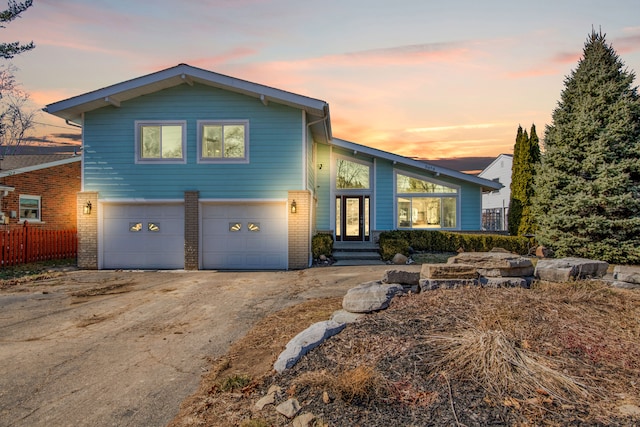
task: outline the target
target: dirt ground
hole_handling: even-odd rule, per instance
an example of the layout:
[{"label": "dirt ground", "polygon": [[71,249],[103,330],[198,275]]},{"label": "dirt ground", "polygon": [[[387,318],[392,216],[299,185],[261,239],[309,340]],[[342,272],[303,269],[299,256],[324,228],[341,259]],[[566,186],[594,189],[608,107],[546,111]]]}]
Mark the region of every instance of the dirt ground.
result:
[{"label": "dirt ground", "polygon": [[[363,266],[359,267],[329,267],[286,272],[170,272],[76,271],[52,273],[42,280],[0,282],[0,426],[163,426],[176,417],[182,401],[197,389],[203,375],[212,368],[211,363],[227,355],[231,346],[268,315],[306,301],[322,298],[339,298],[350,288],[362,282],[381,278],[388,266]],[[289,326],[299,331],[309,324],[296,324]],[[304,314],[298,321],[306,323]]]}]

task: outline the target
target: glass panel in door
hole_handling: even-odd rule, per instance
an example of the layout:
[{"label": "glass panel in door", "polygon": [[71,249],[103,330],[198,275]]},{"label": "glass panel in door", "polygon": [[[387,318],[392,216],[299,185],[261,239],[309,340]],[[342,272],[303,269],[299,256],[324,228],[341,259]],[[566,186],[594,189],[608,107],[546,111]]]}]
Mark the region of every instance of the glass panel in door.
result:
[{"label": "glass panel in door", "polygon": [[345,197],[345,232],[344,234],[345,240],[361,240],[362,236],[362,224],[361,220],[362,218],[361,209],[362,197]]}]

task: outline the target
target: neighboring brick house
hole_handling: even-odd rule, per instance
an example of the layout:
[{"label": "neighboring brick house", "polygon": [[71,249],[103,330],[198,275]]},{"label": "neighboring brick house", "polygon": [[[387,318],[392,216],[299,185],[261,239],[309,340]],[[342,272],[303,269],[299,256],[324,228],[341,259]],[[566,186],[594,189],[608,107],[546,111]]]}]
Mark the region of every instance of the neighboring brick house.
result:
[{"label": "neighboring brick house", "polygon": [[22,227],[26,221],[31,226],[52,230],[71,229],[77,229],[77,194],[81,189],[81,157],[68,155],[12,155],[3,157],[0,161],[0,224],[5,224],[11,228]]}]

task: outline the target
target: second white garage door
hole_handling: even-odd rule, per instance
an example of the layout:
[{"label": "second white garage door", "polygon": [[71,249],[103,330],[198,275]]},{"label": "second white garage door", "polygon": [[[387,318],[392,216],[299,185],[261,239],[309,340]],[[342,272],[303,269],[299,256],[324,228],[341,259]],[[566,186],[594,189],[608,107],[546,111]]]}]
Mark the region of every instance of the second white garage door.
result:
[{"label": "second white garage door", "polygon": [[208,203],[202,205],[201,241],[203,269],[223,269],[246,270],[287,269],[287,233],[286,204],[282,202],[272,203]]}]

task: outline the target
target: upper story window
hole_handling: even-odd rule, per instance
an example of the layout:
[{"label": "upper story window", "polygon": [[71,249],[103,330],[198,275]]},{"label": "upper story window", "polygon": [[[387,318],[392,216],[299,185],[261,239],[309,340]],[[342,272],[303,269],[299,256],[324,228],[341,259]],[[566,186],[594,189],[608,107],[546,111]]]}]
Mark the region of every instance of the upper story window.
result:
[{"label": "upper story window", "polygon": [[20,221],[41,221],[41,196],[25,195],[19,195],[19,217]]},{"label": "upper story window", "polygon": [[198,121],[199,162],[225,162],[247,163],[249,160],[249,122],[245,120],[238,121]]},{"label": "upper story window", "polygon": [[186,121],[136,121],[136,162],[143,162],[185,163]]},{"label": "upper story window", "polygon": [[342,159],[337,159],[336,170],[336,189],[370,189],[370,167],[366,165]]}]

